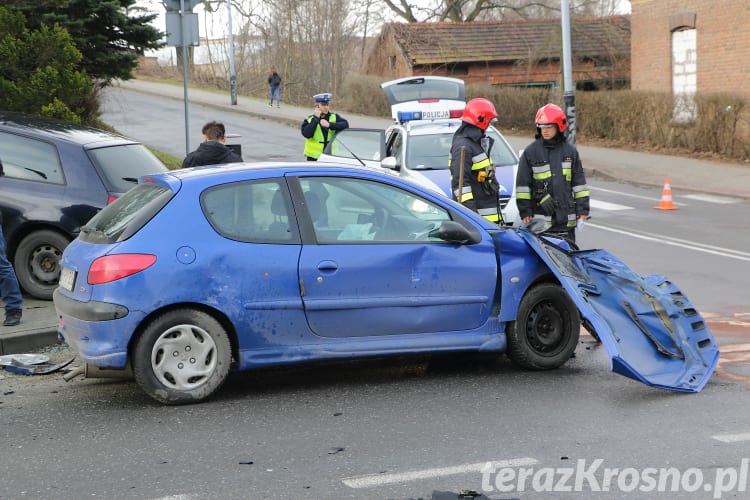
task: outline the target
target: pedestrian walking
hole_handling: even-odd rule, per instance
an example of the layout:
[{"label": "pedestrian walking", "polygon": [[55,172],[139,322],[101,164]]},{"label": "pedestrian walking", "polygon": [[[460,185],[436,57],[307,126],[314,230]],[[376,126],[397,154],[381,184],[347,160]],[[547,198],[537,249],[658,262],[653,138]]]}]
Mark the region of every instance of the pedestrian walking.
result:
[{"label": "pedestrian walking", "polygon": [[453,198],[493,223],[503,225],[503,220],[499,198],[499,185],[495,177],[495,167],[492,163],[490,152],[494,143],[493,139],[484,133],[490,124],[498,116],[492,101],[482,98],[474,98],[467,103],[461,118],[463,122],[454,134],[451,148],[450,167]]},{"label": "pedestrian walking", "polygon": [[315,104],[313,113],[303,120],[301,127],[301,133],[306,139],[304,147],[304,154],[308,161],[317,161],[328,143],[332,141],[337,131],[345,129],[349,127],[348,121],[342,115],[330,111],[330,101],[332,97],[332,93],[322,93],[312,96]]},{"label": "pedestrian walking", "polygon": [[280,108],[280,86],[282,81],[274,66],[271,66],[269,75],[267,80],[269,87],[269,106],[273,106],[274,97],[276,100],[277,108]]},{"label": "pedestrian walking", "polygon": [[546,232],[575,242],[576,224],[583,224],[589,213],[589,192],[579,154],[575,146],[567,141],[563,133],[568,126],[564,111],[558,105],[547,104],[538,110],[535,117],[536,133],[534,142],[525,148],[520,158],[516,181],[517,206],[522,221],[527,224],[532,221],[534,215],[542,215],[547,221],[549,228]]}]

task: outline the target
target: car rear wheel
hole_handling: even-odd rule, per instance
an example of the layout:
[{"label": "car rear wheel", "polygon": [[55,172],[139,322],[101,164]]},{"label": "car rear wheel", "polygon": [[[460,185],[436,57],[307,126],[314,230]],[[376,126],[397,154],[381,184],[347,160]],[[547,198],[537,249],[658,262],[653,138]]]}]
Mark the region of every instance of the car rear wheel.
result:
[{"label": "car rear wheel", "polygon": [[200,402],[214,394],[227,379],[231,362],[231,346],[227,332],[217,320],[205,312],[188,309],[181,309],[167,312],[153,319],[138,340],[132,354],[133,371],[137,383],[148,395],[160,402],[174,405]]},{"label": "car rear wheel", "polygon": [[508,340],[508,354],[512,361],[523,368],[538,370],[554,369],[563,365],[572,355],[578,343],[580,332],[580,317],[574,302],[560,285],[551,283],[542,283],[531,288],[521,300],[516,321],[509,324],[507,332]]},{"label": "car rear wheel", "polygon": [[69,243],[68,239],[61,234],[50,230],[40,230],[31,233],[24,238],[16,249],[14,260],[14,267],[20,286],[28,293],[37,299],[51,300],[53,292],[58,285],[60,274],[60,260],[64,250]]}]

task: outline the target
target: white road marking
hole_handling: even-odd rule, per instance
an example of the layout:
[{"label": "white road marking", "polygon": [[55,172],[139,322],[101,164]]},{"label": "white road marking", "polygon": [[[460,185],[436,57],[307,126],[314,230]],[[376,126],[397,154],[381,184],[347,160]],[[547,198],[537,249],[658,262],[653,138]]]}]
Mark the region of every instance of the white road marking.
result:
[{"label": "white road marking", "polygon": [[709,194],[691,194],[683,196],[686,198],[712,203],[723,204],[739,203],[743,199],[724,196]]},{"label": "white road marking", "polygon": [[696,251],[750,262],[750,253],[711,245],[708,245],[697,242],[637,231],[632,229],[621,229],[599,225],[589,222],[585,226],[630,236],[636,238],[660,243]]},{"label": "white road marking", "polygon": [[[592,186],[590,184],[588,185],[590,190],[612,193],[620,196],[629,197],[646,200],[653,201],[660,201],[660,196],[655,198],[651,196],[647,196],[634,194],[625,192]],[[679,205],[684,206],[684,204],[673,201],[673,205]],[[592,198],[591,201],[595,201]]]},{"label": "white road marking", "polygon": [[743,433],[739,434],[735,434],[717,435],[712,436],[713,439],[727,443],[730,443],[746,441],[750,441],[750,433]]},{"label": "white road marking", "polygon": [[635,208],[633,207],[627,206],[614,203],[606,202],[599,200],[594,199],[590,199],[590,207],[596,209],[610,211],[625,210],[629,210]]},{"label": "white road marking", "polygon": [[477,472],[481,473],[490,464],[495,468],[492,470],[508,467],[515,467],[535,465],[539,463],[537,459],[525,457],[513,459],[493,461],[489,461],[445,467],[426,469],[400,473],[386,474],[378,474],[347,478],[341,480],[345,485],[355,489],[372,487],[395,483],[399,483],[465,473],[473,472]]}]

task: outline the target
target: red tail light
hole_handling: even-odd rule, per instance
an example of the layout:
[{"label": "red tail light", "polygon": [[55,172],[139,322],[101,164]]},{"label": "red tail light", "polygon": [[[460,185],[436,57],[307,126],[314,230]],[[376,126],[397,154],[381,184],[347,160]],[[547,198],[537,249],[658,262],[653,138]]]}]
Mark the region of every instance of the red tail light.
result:
[{"label": "red tail light", "polygon": [[89,270],[88,277],[88,283],[92,285],[107,283],[135,274],[146,269],[155,263],[157,259],[155,255],[143,254],[120,254],[105,256],[95,259]]},{"label": "red tail light", "polygon": [[463,115],[463,110],[459,110],[450,110],[449,114],[450,118],[461,118]]},{"label": "red tail light", "polygon": [[423,103],[431,103],[438,102],[441,100],[437,98],[425,98],[423,99],[418,99],[418,102]]},{"label": "red tail light", "polygon": [[109,195],[107,201],[107,205],[108,205],[114,202],[118,197],[113,195]]}]

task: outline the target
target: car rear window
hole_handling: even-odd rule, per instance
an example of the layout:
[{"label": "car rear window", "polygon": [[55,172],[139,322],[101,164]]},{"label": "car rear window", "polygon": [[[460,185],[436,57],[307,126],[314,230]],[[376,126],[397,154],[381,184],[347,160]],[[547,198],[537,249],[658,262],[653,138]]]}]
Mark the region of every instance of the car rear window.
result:
[{"label": "car rear window", "polygon": [[391,104],[395,104],[410,101],[416,101],[422,99],[444,99],[464,101],[464,83],[451,80],[414,78],[397,84],[387,86],[382,89]]},{"label": "car rear window", "polygon": [[134,234],[168,203],[174,194],[169,188],[152,184],[139,184],[112,203],[104,208],[97,214],[82,228],[79,236],[80,240],[91,243],[112,243],[125,240]]},{"label": "car rear window", "polygon": [[140,176],[162,172],[167,170],[163,163],[142,144],[130,144],[113,146],[88,150],[87,152],[92,162],[97,168],[108,191],[112,193],[124,193],[136,185]]}]

